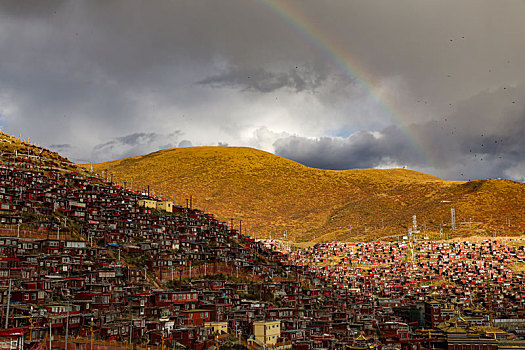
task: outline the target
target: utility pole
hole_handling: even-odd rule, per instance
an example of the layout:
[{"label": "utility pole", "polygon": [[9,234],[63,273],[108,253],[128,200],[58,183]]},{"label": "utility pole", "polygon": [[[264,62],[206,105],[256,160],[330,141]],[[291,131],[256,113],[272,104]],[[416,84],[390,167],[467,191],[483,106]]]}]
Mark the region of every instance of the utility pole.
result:
[{"label": "utility pole", "polygon": [[129,344],[133,343],[132,342],[133,328],[133,314],[131,314],[130,332],[129,337]]},{"label": "utility pole", "polygon": [[50,315],[48,319],[49,325],[49,349],[52,349],[52,325],[51,318]]},{"label": "utility pole", "polygon": [[11,289],[11,279],[9,279],[8,295],[7,304],[6,316],[5,327],[6,329],[10,328],[8,327],[9,315],[10,307]]},{"label": "utility pole", "polygon": [[94,332],[93,328],[94,324],[93,317],[91,317],[91,324],[90,328],[91,338],[90,350],[93,350],[93,338]]},{"label": "utility pole", "polygon": [[67,305],[68,309],[67,310],[66,327],[65,345],[65,350],[69,349],[68,348],[68,341],[69,323],[70,305],[69,299]]},{"label": "utility pole", "polygon": [[31,306],[30,311],[30,316],[29,320],[30,324],[30,343],[32,340],[32,331],[34,326],[33,315],[33,306]]}]

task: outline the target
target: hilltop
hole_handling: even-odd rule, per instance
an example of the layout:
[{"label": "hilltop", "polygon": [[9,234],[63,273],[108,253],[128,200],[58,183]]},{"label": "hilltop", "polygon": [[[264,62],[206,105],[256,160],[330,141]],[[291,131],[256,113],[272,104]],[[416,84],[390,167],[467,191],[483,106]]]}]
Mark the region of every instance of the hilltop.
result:
[{"label": "hilltop", "polygon": [[44,147],[42,147],[30,143],[30,139],[24,141],[20,136],[17,138],[11,135],[1,132],[0,133],[0,156],[5,162],[14,165],[18,163],[25,163],[26,165],[37,164],[48,169],[71,171],[79,171],[81,172],[85,170],[76,165],[63,156]]},{"label": "hilltop", "polygon": [[[483,180],[467,182],[446,181],[433,176],[406,169],[360,169],[337,171],[310,168],[266,152],[248,148],[226,147],[194,147],[162,150],[150,154],[92,165],[98,174],[112,174],[115,180],[138,189],[149,185],[152,191],[171,200],[175,197],[177,204],[184,205],[191,195],[193,205],[214,213],[223,220],[234,218],[234,225],[239,226],[240,219],[244,230],[255,236],[281,238],[287,230],[288,237],[296,241],[353,240],[371,239],[396,234],[405,234],[412,223],[412,216],[417,214],[418,228],[429,234],[438,234],[442,228],[445,234],[492,232],[511,234],[524,232],[524,218],[521,211],[525,206],[525,184],[506,180]],[[450,232],[450,209],[455,208],[457,231]]]}]

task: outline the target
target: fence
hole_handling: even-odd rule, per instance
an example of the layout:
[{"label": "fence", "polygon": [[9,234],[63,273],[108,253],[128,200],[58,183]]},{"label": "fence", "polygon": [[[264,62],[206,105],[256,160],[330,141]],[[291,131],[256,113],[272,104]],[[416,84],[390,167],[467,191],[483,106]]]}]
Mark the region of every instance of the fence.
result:
[{"label": "fence", "polygon": [[172,269],[161,269],[156,272],[156,276],[161,280],[175,280],[185,278],[195,278],[213,275],[221,273],[253,281],[261,281],[261,277],[247,273],[240,268],[238,269],[228,264],[220,263],[221,264],[201,265],[191,267],[191,275],[189,267],[179,267]]},{"label": "fence", "polygon": [[23,229],[18,229],[16,226],[13,228],[0,227],[0,236],[5,236],[25,238],[34,239],[59,239],[68,240],[72,239],[70,232],[63,232],[58,233],[58,231],[35,231]]}]

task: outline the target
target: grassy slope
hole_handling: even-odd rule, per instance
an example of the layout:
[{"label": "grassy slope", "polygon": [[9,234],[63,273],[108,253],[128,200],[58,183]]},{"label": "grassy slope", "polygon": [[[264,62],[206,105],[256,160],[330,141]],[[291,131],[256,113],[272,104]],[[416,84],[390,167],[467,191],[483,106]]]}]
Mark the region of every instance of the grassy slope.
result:
[{"label": "grassy slope", "polygon": [[[185,204],[185,199],[192,195],[194,206],[214,213],[223,220],[242,219],[244,229],[248,229],[252,235],[279,237],[286,230],[299,241],[310,240],[315,236],[316,240],[347,239],[363,239],[407,232],[414,213],[418,218],[418,223],[438,233],[440,223],[448,224],[450,220],[450,208],[455,206],[457,223],[472,218],[471,228],[475,231],[502,229],[514,232],[522,232],[524,227],[525,185],[507,180],[493,180],[466,182],[451,182],[411,170],[397,169],[368,169],[333,171],[309,168],[292,161],[264,152],[248,148],[218,147],[193,147],[158,151],[147,155],[118,160],[94,165],[95,171],[99,173],[106,169],[122,182],[130,182],[133,177],[133,188],[149,186],[156,192],[172,200],[175,193],[178,204]],[[505,225],[506,217],[512,217],[511,226]],[[468,228],[468,224],[457,224],[462,228]]]},{"label": "grassy slope", "polygon": [[37,164],[48,168],[59,169],[66,171],[72,171],[82,173],[86,171],[83,169],[57,153],[45,148],[31,144],[29,139],[26,141],[20,138],[22,137],[17,138],[6,133],[0,132],[0,155],[7,161],[14,161],[18,163]]},{"label": "grassy slope", "polygon": [[53,160],[64,163],[70,163],[70,161],[56,153],[44,148],[39,147],[32,144],[28,141],[18,138],[2,132],[0,132],[0,153],[13,153],[16,151],[21,155],[39,155],[48,159]]}]

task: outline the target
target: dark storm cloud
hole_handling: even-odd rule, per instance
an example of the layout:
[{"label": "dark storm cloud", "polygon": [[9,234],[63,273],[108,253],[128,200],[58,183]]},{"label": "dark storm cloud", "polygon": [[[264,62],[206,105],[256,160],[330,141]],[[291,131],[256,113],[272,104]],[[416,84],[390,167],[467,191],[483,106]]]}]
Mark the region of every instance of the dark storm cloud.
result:
[{"label": "dark storm cloud", "polygon": [[346,138],[336,138],[324,137],[313,139],[295,136],[277,140],[274,145],[276,154],[312,167],[336,170],[355,168],[371,168],[379,166],[386,161],[397,161],[403,159],[412,163],[420,162],[417,151],[412,148],[409,142],[400,130],[396,127],[390,127],[381,132],[381,134],[367,131],[360,131]]},{"label": "dark storm cloud", "polygon": [[504,87],[496,90],[483,92],[459,104],[455,111],[439,120],[405,126],[403,130],[396,126],[386,128],[376,133],[362,131],[345,138],[332,138],[324,137],[315,139],[293,136],[277,140],[274,145],[276,154],[292,159],[312,167],[333,169],[370,168],[388,165],[407,165],[412,168],[429,171],[448,179],[475,179],[489,177],[502,177],[525,181],[525,174],[519,174],[520,170],[525,168],[525,103],[525,84],[518,87]]},{"label": "dark storm cloud", "polygon": [[326,77],[322,77],[317,72],[310,70],[306,71],[297,67],[286,72],[270,72],[263,69],[249,70],[230,70],[221,74],[209,77],[198,82],[200,85],[208,85],[218,88],[222,87],[237,88],[243,90],[247,90],[256,91],[264,93],[271,92],[283,88],[287,88],[297,92],[301,92],[305,90],[312,91],[321,85]]},{"label": "dark storm cloud", "polygon": [[[86,151],[105,140],[136,131],[154,132],[168,123],[180,128],[182,115],[198,112],[200,120],[210,119],[208,125],[223,125],[210,111],[223,115],[230,114],[226,107],[231,96],[211,91],[202,91],[206,87],[195,83],[223,71],[223,64],[245,71],[253,71],[264,65],[271,67],[268,71],[281,71],[272,67],[285,61],[294,62],[312,52],[296,39],[285,23],[268,11],[254,12],[254,3],[227,0],[198,2],[130,1],[52,1],[0,1],[0,50],[3,54],[0,69],[0,124],[4,131],[16,134],[21,132],[44,144],[81,142],[79,151]],[[296,92],[309,88],[315,83],[303,75],[292,70],[284,75],[261,76],[262,81],[253,83],[259,90],[270,90],[280,85],[290,85]],[[320,70],[323,65],[319,59],[313,66],[310,60],[300,64]],[[210,130],[209,135],[200,142],[217,143],[213,138],[218,132]],[[151,114],[158,115],[154,124],[148,119]],[[253,45],[255,40],[263,45]]]},{"label": "dark storm cloud", "polygon": [[[135,0],[30,0],[18,1],[0,0],[0,127],[4,132],[27,137],[43,145],[53,145],[73,161],[106,160],[152,151],[154,147],[225,144],[258,147],[288,155],[310,164],[326,167],[377,166],[396,163],[418,166],[448,178],[495,176],[518,178],[525,172],[519,135],[524,121],[516,109],[525,104],[516,96],[508,102],[510,87],[522,84],[525,73],[525,47],[523,43],[525,7],[523,1],[457,0],[430,1],[408,0],[372,2],[365,0],[348,1],[288,0],[290,13],[281,12],[269,2],[253,0],[153,1]],[[405,129],[411,129],[416,140],[434,154],[429,163],[406,137]],[[408,125],[394,125],[387,106],[391,105]],[[481,142],[481,134],[501,139],[496,143]],[[165,130],[180,130],[181,134],[170,138]],[[350,138],[333,138],[352,133]],[[290,139],[282,135],[298,135]]]}]

